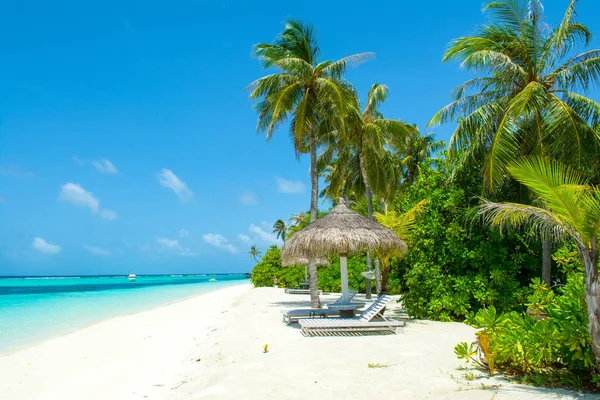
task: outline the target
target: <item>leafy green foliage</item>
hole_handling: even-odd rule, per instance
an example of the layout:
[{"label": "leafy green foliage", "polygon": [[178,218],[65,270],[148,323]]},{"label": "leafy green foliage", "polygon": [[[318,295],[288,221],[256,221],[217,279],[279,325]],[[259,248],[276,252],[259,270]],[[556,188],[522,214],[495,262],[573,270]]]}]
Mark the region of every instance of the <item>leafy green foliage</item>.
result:
[{"label": "leafy green foliage", "polygon": [[[588,386],[595,382],[594,370],[595,358],[591,349],[591,340],[587,326],[588,322],[585,301],[583,277],[574,273],[569,275],[567,284],[559,289],[556,295],[537,279],[531,284],[532,292],[528,299],[529,312],[519,313],[514,311],[498,315],[494,307],[479,310],[470,323],[474,328],[483,329],[477,333],[479,340],[475,344],[459,343],[454,349],[459,359],[474,360],[479,366],[487,369],[491,362],[508,374],[520,377],[526,382],[539,385]],[[482,357],[482,335],[487,335],[488,349]]]},{"label": "leafy green foliage", "polygon": [[410,186],[397,196],[389,208],[400,213],[407,211],[423,200],[427,200],[424,210],[417,216],[413,231],[408,241],[409,252],[402,260],[392,260],[391,280],[398,279],[404,283],[408,291],[402,299],[410,316],[431,318],[446,321],[463,319],[484,307],[495,306],[501,313],[518,309],[524,311],[522,306],[529,291],[527,284],[532,277],[538,275],[540,250],[536,241],[529,241],[526,236],[513,233],[505,237],[494,231],[490,231],[473,220],[470,210],[478,202],[474,195],[481,192],[481,182],[475,173],[463,176],[449,184],[450,174],[445,165],[441,165],[435,170],[425,167],[426,171]]},{"label": "leafy green foliage", "polygon": [[255,287],[268,287],[273,286],[274,279],[277,278],[279,287],[295,287],[300,282],[304,281],[304,267],[292,267],[286,268],[282,267],[280,256],[280,249],[275,246],[272,246],[267,250],[259,263],[253,268],[251,276],[251,281]]},{"label": "leafy green foliage", "polygon": [[[304,281],[305,268],[301,266],[291,267],[282,267],[280,256],[280,249],[275,246],[271,246],[266,252],[259,263],[253,268],[251,276],[251,281],[255,287],[269,287],[273,286],[273,279],[278,278],[278,287],[296,287],[299,283]],[[341,292],[341,280],[339,263],[339,259],[335,260],[330,260],[330,267],[318,266],[319,285],[319,289],[328,292]],[[349,287],[364,293],[366,288],[366,279],[361,275],[365,270],[365,255],[352,257],[348,258],[348,271]],[[394,282],[395,288],[399,288],[399,282]]]},{"label": "leafy green foliage", "polygon": [[[339,262],[339,258],[337,259],[330,260],[330,267],[319,267],[318,273],[319,279],[319,288],[327,292],[341,292],[341,276]],[[348,280],[349,288],[357,290],[363,294],[366,290],[366,279],[360,274],[365,272],[366,256],[361,256],[348,257]],[[375,287],[374,282],[372,282],[372,289]]]},{"label": "leafy green foliage", "polygon": [[458,157],[460,167],[480,164],[487,191],[494,192],[507,178],[508,166],[524,155],[542,155],[554,158],[597,175],[600,141],[593,128],[600,120],[600,104],[588,96],[600,83],[600,50],[592,50],[574,55],[574,50],[590,45],[591,33],[584,25],[576,21],[575,0],[571,0],[560,24],[554,28],[549,27],[540,1],[515,0],[494,0],[483,8],[490,15],[491,21],[477,28],[472,36],[458,38],[451,41],[444,56],[444,61],[460,61],[462,67],[478,75],[453,90],[453,101],[437,113],[430,121],[430,126],[456,121],[457,127],[450,141],[451,156],[456,151],[467,150]]}]

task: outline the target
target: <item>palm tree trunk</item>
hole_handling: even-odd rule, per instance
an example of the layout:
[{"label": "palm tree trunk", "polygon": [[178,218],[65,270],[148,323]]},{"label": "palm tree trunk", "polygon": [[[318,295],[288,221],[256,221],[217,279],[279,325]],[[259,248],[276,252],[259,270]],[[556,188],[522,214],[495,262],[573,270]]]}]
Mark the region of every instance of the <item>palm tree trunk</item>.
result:
[{"label": "palm tree trunk", "polygon": [[[368,203],[368,218],[372,220],[374,219],[373,214],[373,197],[368,177],[366,168],[366,164],[364,158],[362,142],[362,137],[359,137],[358,146],[359,160],[362,178],[365,185],[365,189]],[[366,278],[366,299],[371,299],[371,279]],[[367,253],[366,262],[366,268],[367,272],[371,271],[371,258],[369,253]]]},{"label": "palm tree trunk", "polygon": [[[317,219],[318,211],[318,181],[317,158],[317,147],[316,140],[312,132],[309,139],[310,141],[310,158],[311,190],[310,221],[312,222]],[[315,263],[311,263],[309,266],[309,284],[311,303],[311,308],[320,308],[321,306],[318,290],[318,285],[317,268]]]},{"label": "palm tree trunk", "polygon": [[381,288],[381,292],[377,294],[380,294],[378,295],[387,294],[388,292],[389,273],[390,271],[389,264],[386,264],[385,261],[382,270]]},{"label": "palm tree trunk", "polygon": [[377,257],[374,262],[375,268],[376,290],[377,296],[381,295],[381,278],[380,261]]},{"label": "palm tree trunk", "polygon": [[542,269],[542,279],[548,288],[550,288],[552,283],[551,284],[552,272],[552,261],[551,257],[552,251],[552,243],[551,238],[542,238],[542,254],[543,258]]},{"label": "palm tree trunk", "polygon": [[591,249],[583,246],[579,245],[579,250],[580,256],[585,267],[586,301],[589,320],[588,328],[592,341],[592,350],[596,359],[596,365],[600,365],[600,283],[598,279],[598,265],[597,242],[597,238],[593,236]]}]

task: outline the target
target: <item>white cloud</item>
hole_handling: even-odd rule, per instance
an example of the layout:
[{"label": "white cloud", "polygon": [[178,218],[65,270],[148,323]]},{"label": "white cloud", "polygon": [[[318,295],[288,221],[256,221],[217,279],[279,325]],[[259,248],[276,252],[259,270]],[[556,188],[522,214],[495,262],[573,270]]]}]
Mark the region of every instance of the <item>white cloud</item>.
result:
[{"label": "white cloud", "polygon": [[182,256],[195,256],[196,254],[189,248],[181,245],[176,239],[162,238],[157,238],[156,241],[159,247],[159,251],[170,251]]},{"label": "white cloud", "polygon": [[4,175],[16,177],[27,178],[31,178],[36,177],[34,173],[30,171],[25,171],[21,170],[15,166],[11,166],[9,167],[0,167],[0,175]]},{"label": "white cloud", "polygon": [[105,209],[101,210],[100,210],[99,214],[101,218],[108,220],[114,220],[118,218],[118,216],[116,212],[111,210]]},{"label": "white cloud", "polygon": [[244,191],[239,198],[239,202],[242,204],[249,205],[256,205],[258,201],[256,196],[253,192],[249,191]]},{"label": "white cloud", "polygon": [[51,244],[47,242],[43,239],[38,237],[34,237],[32,244],[32,247],[36,250],[42,253],[49,254],[56,254],[60,252],[61,250],[60,246]]},{"label": "white cloud", "polygon": [[253,242],[249,236],[241,233],[237,236],[240,241],[247,245],[252,245],[253,243]]},{"label": "white cloud", "polygon": [[92,193],[87,191],[78,184],[69,182],[65,184],[61,185],[61,190],[59,198],[61,201],[65,201],[80,207],[85,207],[91,210],[94,214],[98,214],[102,219],[113,220],[117,218],[117,213],[111,210],[103,209],[100,208],[100,202]]},{"label": "white cloud", "polygon": [[111,174],[115,174],[119,173],[119,171],[112,162],[107,159],[103,159],[99,160],[95,160],[90,163],[99,171],[105,173]]},{"label": "white cloud", "polygon": [[216,247],[224,249],[233,254],[237,253],[237,248],[230,243],[228,239],[219,234],[208,233],[203,236],[204,241]]},{"label": "white cloud", "polygon": [[161,185],[174,191],[181,201],[185,202],[189,201],[193,198],[193,194],[186,184],[175,175],[171,170],[163,168],[158,175],[158,179]]},{"label": "white cloud", "polygon": [[83,166],[84,165],[84,161],[79,158],[80,157],[74,156],[73,155],[72,160],[80,166]]},{"label": "white cloud", "polygon": [[180,229],[179,233],[179,237],[181,238],[185,238],[189,236],[189,231],[185,229]]},{"label": "white cloud", "polygon": [[266,231],[260,227],[253,224],[251,224],[248,230],[254,234],[256,238],[260,239],[262,242],[273,245],[278,245],[282,244],[281,239],[277,239],[276,234]]},{"label": "white cloud", "polygon": [[101,256],[107,256],[112,254],[113,253],[109,250],[101,247],[96,246],[86,245],[83,247],[91,253],[91,254]]},{"label": "white cloud", "polygon": [[299,181],[291,181],[280,177],[276,177],[276,178],[279,193],[292,194],[304,193],[304,184]]}]

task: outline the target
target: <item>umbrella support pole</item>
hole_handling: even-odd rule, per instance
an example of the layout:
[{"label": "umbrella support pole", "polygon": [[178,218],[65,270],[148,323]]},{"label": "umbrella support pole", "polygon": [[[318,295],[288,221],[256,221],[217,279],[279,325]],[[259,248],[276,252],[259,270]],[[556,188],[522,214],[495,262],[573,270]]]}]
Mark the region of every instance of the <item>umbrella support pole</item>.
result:
[{"label": "umbrella support pole", "polygon": [[345,304],[350,303],[349,297],[348,282],[347,260],[347,256],[340,256],[340,268],[341,276],[342,292],[341,303]]}]

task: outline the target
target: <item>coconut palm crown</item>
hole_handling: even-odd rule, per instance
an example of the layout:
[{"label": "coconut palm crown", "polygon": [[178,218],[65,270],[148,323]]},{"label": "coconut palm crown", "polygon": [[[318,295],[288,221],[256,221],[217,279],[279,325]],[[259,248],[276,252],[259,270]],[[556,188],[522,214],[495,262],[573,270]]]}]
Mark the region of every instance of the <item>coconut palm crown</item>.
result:
[{"label": "coconut palm crown", "polygon": [[449,143],[450,157],[460,155],[459,160],[463,165],[475,160],[483,160],[483,173],[486,190],[491,191],[508,177],[507,167],[521,156],[531,155],[548,156],[582,168],[596,170],[600,160],[597,156],[600,146],[600,141],[592,126],[600,124],[600,104],[584,95],[600,83],[600,50],[590,50],[573,55],[573,50],[580,45],[587,46],[593,36],[586,26],[574,20],[576,0],[571,0],[561,22],[555,29],[546,24],[541,1],[495,0],[486,4],[483,10],[491,15],[492,21],[478,29],[474,35],[457,38],[450,43],[443,60],[459,60],[461,67],[480,75],[457,87],[453,93],[453,101],[436,113],[428,125],[435,125],[453,121],[459,123]]}]

